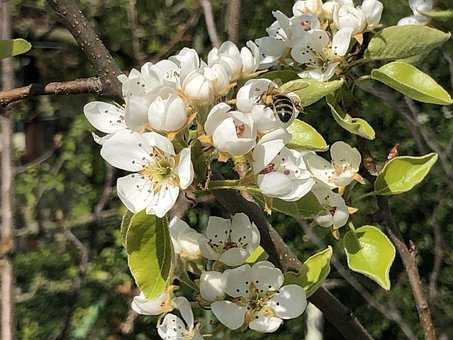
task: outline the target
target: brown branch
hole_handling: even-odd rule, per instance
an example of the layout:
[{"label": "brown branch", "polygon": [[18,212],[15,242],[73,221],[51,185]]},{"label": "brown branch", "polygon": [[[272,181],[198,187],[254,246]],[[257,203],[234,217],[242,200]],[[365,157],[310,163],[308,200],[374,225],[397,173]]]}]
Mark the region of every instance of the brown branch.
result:
[{"label": "brown branch", "polygon": [[208,33],[211,43],[214,47],[219,47],[220,45],[220,40],[217,31],[214,19],[212,7],[211,2],[208,0],[200,0],[200,3],[203,9],[206,25]]},{"label": "brown branch", "polygon": [[[284,271],[298,271],[301,266],[301,263],[293,252],[289,248],[278,233],[272,227],[268,222],[261,208],[256,204],[247,200],[241,196],[239,192],[230,190],[218,190],[213,192],[220,204],[233,213],[241,212],[246,213],[259,229],[261,236],[261,243],[263,247],[270,256],[271,261],[273,262]],[[310,301],[322,311],[327,320],[335,326],[346,339],[351,340],[370,340],[372,338],[351,311],[339,301],[325,288],[321,287],[310,297]]]},{"label": "brown branch", "polygon": [[74,94],[93,93],[100,94],[104,92],[102,83],[99,78],[95,77],[85,78],[63,82],[54,82],[46,84],[31,84],[27,86],[8,90],[0,92],[0,106],[7,106],[8,104],[34,96],[47,95],[65,95]]},{"label": "brown branch", "polygon": [[236,44],[239,42],[240,30],[241,7],[241,0],[231,0],[228,2],[227,15],[227,26],[228,36],[229,40]]},{"label": "brown branch", "polygon": [[136,8],[136,0],[129,0],[127,10],[130,25],[131,33],[131,38],[132,48],[135,59],[140,65],[144,63],[144,57],[141,51],[139,38],[137,34],[138,28],[138,20]]},{"label": "brown branch", "polygon": [[54,10],[64,25],[71,33],[80,47],[85,53],[90,61],[94,66],[99,77],[103,85],[103,90],[104,94],[115,96],[121,96],[121,85],[117,78],[121,72],[107,49],[99,38],[89,22],[81,11],[75,0],[47,0],[47,2]]}]

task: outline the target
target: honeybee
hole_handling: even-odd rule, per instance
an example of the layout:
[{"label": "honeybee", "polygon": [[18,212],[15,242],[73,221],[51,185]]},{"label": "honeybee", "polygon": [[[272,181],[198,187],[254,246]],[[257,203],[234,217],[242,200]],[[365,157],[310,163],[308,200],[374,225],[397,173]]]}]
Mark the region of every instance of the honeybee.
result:
[{"label": "honeybee", "polygon": [[275,89],[271,89],[271,90],[264,94],[262,98],[263,103],[268,106],[272,107],[274,113],[282,123],[288,123],[294,118],[302,111],[302,107],[300,103],[299,98],[295,95],[288,95],[290,94],[275,91]]}]

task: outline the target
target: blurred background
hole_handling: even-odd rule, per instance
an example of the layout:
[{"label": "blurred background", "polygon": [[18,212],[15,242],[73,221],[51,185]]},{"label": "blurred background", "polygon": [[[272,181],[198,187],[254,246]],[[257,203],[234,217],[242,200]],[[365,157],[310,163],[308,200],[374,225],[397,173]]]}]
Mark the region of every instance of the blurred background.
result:
[{"label": "blurred background", "polygon": [[[155,319],[136,315],[129,308],[131,298],[136,294],[120,241],[119,227],[124,209],[114,194],[117,175],[99,156],[99,146],[93,142],[90,127],[82,113],[84,104],[97,97],[90,95],[36,97],[12,105],[15,176],[14,191],[15,250],[17,339],[156,339]],[[413,243],[440,339],[453,338],[453,122],[453,108],[407,102],[395,93],[396,106],[387,106],[380,100],[361,91],[355,91],[355,97],[361,104],[360,113],[375,129],[378,134],[371,151],[377,159],[384,160],[389,150],[398,143],[400,155],[418,155],[438,151],[440,159],[426,180],[413,191],[390,199],[397,221],[407,240]],[[82,10],[96,28],[102,39],[124,73],[148,60],[154,62],[176,53],[183,46],[192,46],[204,57],[212,46],[207,31],[201,3],[195,0],[81,0]],[[71,36],[43,0],[9,0],[12,12],[13,36],[27,39],[34,46],[29,53],[14,58],[15,88],[34,82],[64,81],[95,75],[94,70]],[[338,257],[327,284],[334,294],[353,311],[376,339],[417,339],[423,337],[406,275],[398,257],[391,271],[392,290],[388,293],[366,278],[343,270],[346,262],[338,245]],[[266,34],[264,29],[273,22],[272,10],[279,9],[289,15],[293,2],[272,0],[242,0],[239,44]],[[273,225],[303,260],[326,243],[338,243],[320,229],[307,230],[305,224],[276,213],[269,217]],[[451,40],[435,51],[420,66],[450,92],[453,86],[453,44]],[[357,140],[337,127],[324,103],[320,102],[307,108],[301,117],[321,132],[329,144],[341,139],[354,144]],[[306,319],[300,318],[286,323],[275,335],[264,335],[248,332],[230,335],[242,339],[305,339]],[[383,25],[395,25],[399,18],[412,14],[406,0],[382,0],[384,6]],[[213,13],[220,41],[228,40],[228,1],[212,0]],[[208,215],[217,213],[212,203],[208,202],[188,211],[185,219],[196,228],[204,227]],[[343,339],[330,324],[311,310],[309,322],[321,324],[322,334],[310,334],[310,340]],[[356,201],[356,206],[366,213],[354,217],[355,226],[369,223],[377,208],[372,199],[365,204]],[[453,28],[453,22],[439,22],[432,24],[445,32]],[[438,1],[439,8],[453,8],[452,2]]]}]

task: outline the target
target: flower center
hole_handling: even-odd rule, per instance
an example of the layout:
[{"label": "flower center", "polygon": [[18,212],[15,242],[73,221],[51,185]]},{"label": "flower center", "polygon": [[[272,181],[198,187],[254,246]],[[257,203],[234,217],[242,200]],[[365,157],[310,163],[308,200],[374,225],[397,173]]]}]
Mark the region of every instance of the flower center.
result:
[{"label": "flower center", "polygon": [[173,156],[167,156],[161,152],[155,150],[151,161],[144,168],[141,172],[143,176],[148,178],[153,184],[153,191],[159,191],[162,185],[169,184],[174,185],[178,185],[178,177],[174,170],[176,161]]}]

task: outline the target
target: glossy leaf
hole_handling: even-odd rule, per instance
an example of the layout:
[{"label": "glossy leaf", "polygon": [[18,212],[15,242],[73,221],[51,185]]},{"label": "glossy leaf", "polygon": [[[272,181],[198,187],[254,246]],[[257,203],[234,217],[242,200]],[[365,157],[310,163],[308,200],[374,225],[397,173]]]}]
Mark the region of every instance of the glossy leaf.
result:
[{"label": "glossy leaf", "polygon": [[381,230],[374,226],[366,225],[354,230],[347,231],[343,239],[344,247],[347,257],[348,265],[351,270],[361,273],[378,283],[384,289],[389,290],[391,285],[389,275],[390,269],[395,257],[396,252],[394,246],[389,239]]},{"label": "glossy leaf", "polygon": [[422,54],[428,53],[435,48],[440,46],[450,38],[450,33],[445,33],[439,30],[429,27],[421,25],[404,25],[402,26],[394,26],[388,27],[373,36],[364,55],[365,59],[376,60],[388,60],[403,59]]},{"label": "glossy leaf", "polygon": [[306,150],[319,151],[325,151],[328,147],[327,143],[322,136],[317,130],[307,123],[303,121],[297,119],[292,122],[292,124],[288,127],[288,131],[291,133],[292,137],[288,145],[289,148]]},{"label": "glossy leaf", "polygon": [[291,70],[275,70],[277,71],[272,71],[262,74],[264,75],[259,76],[259,78],[263,78],[271,80],[281,84],[283,84],[295,79],[299,78],[296,72],[295,72]]},{"label": "glossy leaf", "polygon": [[32,45],[27,41],[19,38],[20,39],[4,40],[0,40],[0,59],[6,58],[26,53],[27,52],[31,49]]},{"label": "glossy leaf", "polygon": [[158,218],[153,215],[148,215],[143,211],[134,215],[131,219],[126,239],[126,249],[128,257],[128,264],[137,285],[147,298],[151,299],[156,297],[164,291],[168,285],[171,278],[173,253],[167,220]]},{"label": "glossy leaf", "polygon": [[325,82],[309,79],[297,79],[284,84],[280,87],[283,91],[293,92],[298,95],[300,99],[303,106],[308,106],[318,101],[324,97],[335,92],[337,90],[343,85],[344,81],[342,80],[337,80]]},{"label": "glossy leaf", "polygon": [[303,263],[302,267],[298,273],[288,273],[285,277],[285,284],[297,284],[303,287],[306,293],[307,297],[313,294],[323,283],[330,273],[330,262],[332,255],[332,248],[329,246],[328,248],[315,254],[310,257]]},{"label": "glossy leaf", "polygon": [[375,139],[375,132],[373,128],[369,124],[367,121],[361,118],[353,118],[348,114],[342,111],[342,110],[339,106],[334,104],[332,100],[328,100],[328,104],[331,110],[331,112],[336,122],[343,128],[353,134],[355,134],[367,139],[371,140]]},{"label": "glossy leaf", "polygon": [[424,179],[438,159],[438,155],[435,153],[431,153],[426,155],[418,157],[407,156],[395,157],[386,164],[379,174],[374,184],[374,189],[377,195],[392,195],[406,192],[410,190]]},{"label": "glossy leaf", "polygon": [[267,258],[267,254],[264,249],[260,246],[258,246],[246,260],[245,262],[249,264],[252,264],[258,261],[264,260]]},{"label": "glossy leaf", "polygon": [[435,80],[412,65],[404,62],[393,62],[385,65],[378,69],[373,70],[371,74],[372,79],[377,80],[415,100],[427,103],[443,105],[451,105],[453,102],[450,96]]}]

